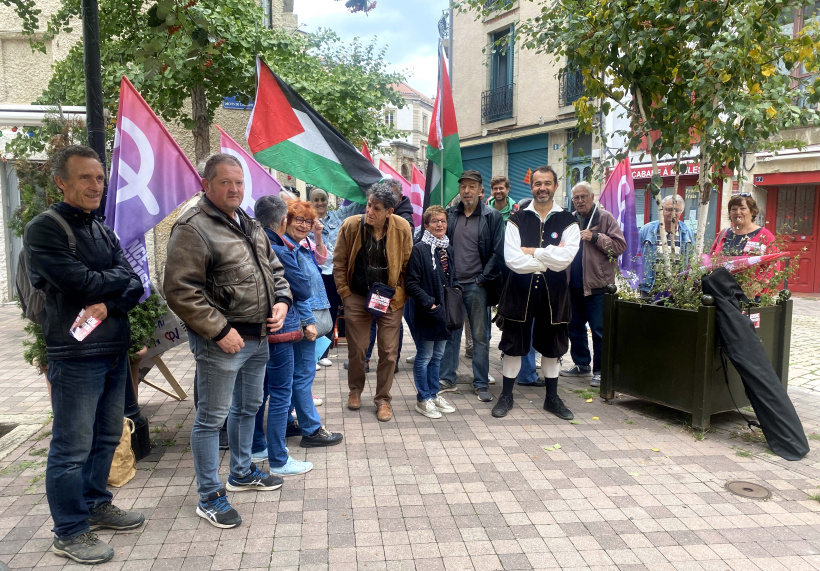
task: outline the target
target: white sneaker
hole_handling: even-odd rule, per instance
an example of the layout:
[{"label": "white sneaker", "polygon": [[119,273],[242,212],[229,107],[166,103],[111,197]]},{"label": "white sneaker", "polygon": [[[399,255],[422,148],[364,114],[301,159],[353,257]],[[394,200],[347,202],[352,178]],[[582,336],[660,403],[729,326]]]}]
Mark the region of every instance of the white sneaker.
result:
[{"label": "white sneaker", "polygon": [[323,403],[323,399],[320,398],[315,396],[312,396],[313,402],[315,407],[321,406]]},{"label": "white sneaker", "polygon": [[492,375],[488,375],[488,384],[496,384],[496,380],[495,379]]},{"label": "white sneaker", "polygon": [[328,358],[327,357],[320,359],[318,362],[319,365],[323,367],[328,367],[332,365],[332,361]]},{"label": "white sneaker", "polygon": [[407,357],[405,361],[407,362],[405,363],[414,363],[415,361],[416,356],[414,355]]},{"label": "white sneaker", "polygon": [[536,353],[535,358],[535,367],[538,369],[542,368],[541,367],[541,355],[540,353]]},{"label": "white sneaker", "polygon": [[450,404],[446,400],[445,398],[439,395],[432,401],[439,412],[444,413],[450,413],[455,412],[456,409]]},{"label": "white sneaker", "polygon": [[436,419],[441,418],[442,415],[434,403],[435,402],[431,399],[419,402],[417,402],[415,410],[421,414],[429,418]]},{"label": "white sneaker", "polygon": [[321,365],[317,363],[316,366],[316,371],[320,371],[322,367],[321,366]]}]

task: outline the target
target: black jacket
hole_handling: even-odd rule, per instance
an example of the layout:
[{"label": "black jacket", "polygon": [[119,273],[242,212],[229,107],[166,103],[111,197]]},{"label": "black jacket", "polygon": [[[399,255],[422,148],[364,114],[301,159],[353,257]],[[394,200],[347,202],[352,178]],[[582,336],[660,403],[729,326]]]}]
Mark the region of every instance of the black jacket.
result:
[{"label": "black jacket", "polygon": [[[496,209],[479,202],[478,206],[480,217],[478,245],[480,260],[484,267],[481,274],[477,277],[476,282],[487,288],[488,305],[496,305],[500,294],[501,284],[501,271],[504,264],[504,224],[503,217]],[[454,247],[458,248],[458,244],[453,244],[452,240],[459,214],[463,213],[463,203],[447,209],[448,220],[447,235]]]},{"label": "black jacket", "polygon": [[403,196],[400,202],[395,206],[393,214],[394,214],[403,218],[409,223],[412,230],[415,230],[415,227],[413,219],[413,208],[411,203],[408,197]]},{"label": "black jacket", "polygon": [[[405,289],[408,295],[415,300],[415,313],[414,317],[415,339],[423,341],[437,341],[449,339],[451,335],[446,326],[446,315],[444,305],[444,289],[442,283],[444,275],[441,265],[437,260],[435,271],[432,265],[431,246],[418,241],[413,247],[407,268],[405,280]],[[458,286],[454,262],[452,247],[448,247],[450,277],[449,286]],[[436,309],[430,309],[435,303]]]},{"label": "black jacket", "polygon": [[[27,225],[26,247],[30,262],[29,268],[32,285],[40,289],[50,284],[46,295],[43,328],[49,361],[94,355],[116,354],[127,351],[130,345],[130,333],[127,312],[137,304],[144,290],[141,282],[126,259],[114,232],[105,225],[106,239],[98,224],[93,223],[94,216],[62,202],[50,207],[57,210],[70,224],[76,239],[76,253],[69,249],[67,236],[56,220],[41,213]],[[82,308],[97,303],[105,303],[108,315],[82,343],[72,337],[68,331]]]}]

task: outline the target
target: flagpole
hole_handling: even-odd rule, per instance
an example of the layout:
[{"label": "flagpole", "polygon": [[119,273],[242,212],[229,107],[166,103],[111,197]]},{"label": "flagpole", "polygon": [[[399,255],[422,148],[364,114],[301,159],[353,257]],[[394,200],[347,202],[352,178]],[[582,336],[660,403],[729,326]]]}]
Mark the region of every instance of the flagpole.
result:
[{"label": "flagpole", "polygon": [[443,156],[443,144],[440,151],[441,169],[441,205],[443,209],[446,206],[444,202],[444,190],[445,174]]}]

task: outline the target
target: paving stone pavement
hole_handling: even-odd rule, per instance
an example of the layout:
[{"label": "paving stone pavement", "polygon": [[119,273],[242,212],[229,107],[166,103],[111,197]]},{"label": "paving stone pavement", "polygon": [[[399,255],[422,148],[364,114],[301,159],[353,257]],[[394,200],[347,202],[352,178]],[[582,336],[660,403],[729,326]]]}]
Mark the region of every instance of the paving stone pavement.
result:
[{"label": "paving stone pavement", "polygon": [[[291,438],[291,455],[315,463],[311,473],[288,478],[280,491],[231,494],[244,522],[238,529],[218,530],[194,514],[196,498],[189,438],[194,416],[191,399],[179,403],[143,384],[139,398],[156,446],[130,483],[114,492],[117,506],[144,511],[147,523],[138,531],[99,534],[115,548],[115,559],[99,567],[106,570],[330,569],[335,570],[439,569],[690,570],[820,570],[820,502],[810,497],[820,493],[820,454],[814,449],[800,462],[788,462],[770,453],[765,444],[749,436],[737,412],[713,416],[713,430],[703,435],[686,428],[686,419],[668,409],[623,396],[610,406],[597,399],[587,404],[582,382],[560,381],[561,394],[577,417],[574,425],[542,411],[542,390],[516,388],[514,410],[503,420],[490,417],[491,403],[482,403],[469,391],[447,395],[458,411],[434,421],[416,413],[408,344],[393,389],[394,421],[379,424],[368,398],[360,411],[348,411],[343,354],[333,357],[334,365],[317,373],[314,393],[326,400],[319,410],[328,429],[344,431],[344,443],[328,449],[303,449]],[[16,307],[0,307],[0,421],[34,429],[16,448],[0,450],[0,558],[13,569],[59,569],[77,566],[50,553],[51,525],[43,481],[49,436],[49,404],[43,378],[22,360],[22,322]],[[817,383],[820,319],[797,309],[794,318],[791,396],[814,446],[820,433],[820,396]],[[166,362],[186,390],[191,389],[194,363],[186,346],[166,354]],[[723,489],[728,480],[754,481],[772,490],[770,500],[743,499]],[[492,350],[492,373],[501,381],[497,351]],[[227,478],[227,452],[220,471]],[[162,381],[154,370],[148,379]]]}]

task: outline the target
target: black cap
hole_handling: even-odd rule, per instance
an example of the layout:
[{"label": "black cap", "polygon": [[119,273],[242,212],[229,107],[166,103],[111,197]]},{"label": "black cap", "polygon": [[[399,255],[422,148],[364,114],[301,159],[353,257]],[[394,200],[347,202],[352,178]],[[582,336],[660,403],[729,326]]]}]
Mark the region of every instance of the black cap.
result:
[{"label": "black cap", "polygon": [[464,170],[458,180],[459,183],[465,179],[477,181],[479,184],[483,184],[482,175],[476,170]]}]

